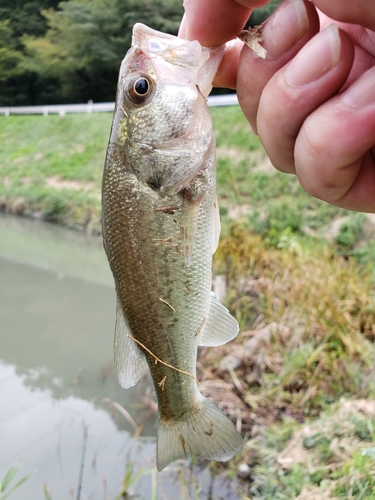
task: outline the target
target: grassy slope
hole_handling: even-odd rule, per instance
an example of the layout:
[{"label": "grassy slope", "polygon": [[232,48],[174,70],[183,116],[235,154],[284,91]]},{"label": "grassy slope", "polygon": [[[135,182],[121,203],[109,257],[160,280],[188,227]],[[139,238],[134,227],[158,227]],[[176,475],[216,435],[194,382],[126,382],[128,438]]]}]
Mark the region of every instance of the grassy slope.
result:
[{"label": "grassy slope", "polygon": [[[361,498],[374,498],[366,494],[375,486],[365,473],[371,466],[372,455],[361,458],[357,446],[355,454],[331,470],[332,453],[319,458],[322,470],[318,475],[303,462],[279,465],[276,452],[281,450],[297,426],[295,422],[307,418],[317,419],[320,413],[341,397],[373,397],[373,342],[375,334],[375,302],[371,262],[375,253],[375,246],[371,241],[374,229],[363,214],[348,213],[311,198],[300,188],[295,178],[272,170],[256,136],[252,134],[238,107],[212,109],[218,152],[218,190],[223,226],[222,239],[215,261],[216,272],[225,275],[227,283],[227,304],[240,322],[242,332],[235,343],[223,348],[203,352],[201,363],[208,383],[207,394],[215,400],[218,392],[209,393],[214,381],[225,379],[222,399],[234,402],[228,409],[235,419],[241,410],[244,433],[255,442],[261,435],[263,445],[254,445],[243,457],[255,471],[246,494],[253,498],[291,498],[299,494],[305,483],[319,489],[331,487],[337,497],[351,498],[352,491],[364,491]],[[0,208],[15,213],[40,217],[92,232],[100,232],[100,182],[111,121],[111,114],[57,116],[0,117]],[[355,469],[356,490],[350,484],[338,491],[335,482],[351,468]],[[219,364],[225,358],[233,369],[223,369]],[[335,228],[333,242],[324,238]],[[293,425],[285,417],[293,416]]]},{"label": "grassy slope", "polygon": [[[111,122],[111,114],[107,113],[91,114],[70,114],[61,119],[58,115],[45,116],[22,116],[0,117],[0,203],[10,211],[35,215],[73,226],[87,226],[87,220],[91,217],[98,219],[100,215],[99,195],[102,171]],[[306,228],[313,230],[322,230],[335,217],[343,216],[346,212],[314,199],[305,194],[294,177],[271,171],[265,155],[261,149],[259,140],[250,130],[238,107],[212,108],[218,151],[218,192],[224,224],[231,218],[238,216],[238,206],[245,205],[247,217],[257,232],[279,233],[284,230],[298,234],[305,232]],[[361,225],[361,216],[350,216],[355,220],[350,226]],[[96,231],[98,227],[96,219],[88,229]],[[356,236],[351,234],[346,236],[349,245]],[[18,197],[18,203],[13,202]]]},{"label": "grassy slope", "polygon": [[[58,196],[56,187],[49,187],[45,180],[57,176],[63,180],[89,184],[86,198],[87,206],[91,203],[93,211],[98,206],[91,198],[96,197],[100,189],[100,182],[111,121],[111,115],[107,113],[89,115],[73,114],[61,118],[57,115],[43,116],[22,116],[0,117],[0,194],[7,198],[24,197],[26,204],[25,210],[39,210],[49,218],[49,210],[44,211],[43,201],[49,196],[54,199]],[[252,215],[254,223],[260,227],[264,226],[265,209],[270,212],[276,212],[292,203],[295,221],[289,213],[287,224],[303,226],[306,222],[310,227],[318,227],[340,211],[311,199],[300,189],[294,177],[265,171],[256,167],[261,159],[267,170],[267,163],[261,150],[258,138],[251,133],[238,107],[212,109],[218,148],[218,190],[223,216],[239,204],[250,204],[254,210]],[[76,190],[66,185],[59,197],[61,214],[56,206],[55,219],[69,224],[69,203],[84,203]],[[75,223],[80,222],[73,217]]]},{"label": "grassy slope", "polygon": [[107,113],[92,115],[67,115],[64,119],[56,115],[47,116],[14,116],[0,118],[0,206],[10,212],[35,216],[74,227],[80,228],[84,227],[91,231],[96,232],[100,230],[100,187],[102,171],[111,122],[111,115]]}]

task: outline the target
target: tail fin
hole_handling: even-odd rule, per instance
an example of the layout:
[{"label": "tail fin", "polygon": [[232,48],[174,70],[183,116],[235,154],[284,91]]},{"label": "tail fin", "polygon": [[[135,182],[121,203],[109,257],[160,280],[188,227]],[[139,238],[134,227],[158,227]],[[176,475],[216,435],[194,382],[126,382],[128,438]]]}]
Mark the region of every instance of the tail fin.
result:
[{"label": "tail fin", "polygon": [[202,396],[199,407],[194,411],[190,412],[183,420],[175,421],[163,421],[160,417],[158,422],[157,443],[157,469],[160,471],[173,461],[192,455],[198,458],[219,461],[227,461],[234,457],[243,447],[242,437],[237,431],[231,421],[211,402]]}]

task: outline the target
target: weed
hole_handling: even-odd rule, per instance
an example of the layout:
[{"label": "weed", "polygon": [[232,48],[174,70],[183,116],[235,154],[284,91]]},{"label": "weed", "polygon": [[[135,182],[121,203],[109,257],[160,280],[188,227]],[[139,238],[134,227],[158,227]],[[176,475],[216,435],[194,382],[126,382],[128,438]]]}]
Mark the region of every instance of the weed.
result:
[{"label": "weed", "polygon": [[274,248],[271,243],[250,232],[245,224],[236,223],[231,226],[230,234],[221,241],[215,261],[217,272],[226,275],[228,284],[227,303],[245,331],[250,328],[257,317],[261,316],[267,324],[274,322],[285,326],[276,330],[261,351],[264,357],[264,383],[261,392],[272,400],[287,398],[287,403],[304,404],[306,411],[325,405],[342,394],[369,395],[372,389],[371,383],[372,361],[374,354],[373,340],[375,320],[375,297],[372,287],[370,267],[359,268],[355,262],[338,256],[327,245],[316,246],[314,255],[301,246],[298,251]]},{"label": "weed", "polygon": [[0,481],[0,500],[5,500],[16,490],[32,476],[34,475],[34,472],[30,473],[19,480],[12,486],[10,485],[17,474],[20,468],[16,466],[12,466],[6,474],[2,481]]},{"label": "weed", "polygon": [[139,481],[143,477],[147,475],[151,474],[151,484],[150,500],[157,500],[156,469],[152,469],[145,471],[142,467],[135,473],[135,464],[128,460],[125,464],[125,475],[124,475],[119,495],[116,498],[116,500],[125,500],[138,499],[142,498],[131,490]]},{"label": "weed", "polygon": [[[261,420],[261,427],[276,421],[283,423],[262,433],[262,446],[253,447],[255,466],[250,497],[288,499],[303,493],[304,483],[343,498],[372,498],[374,491],[372,455],[350,445],[351,455],[336,447],[343,444],[338,430],[325,423],[331,435],[318,427],[300,444],[314,464],[305,461],[282,468],[277,459],[296,427],[282,418],[287,414],[299,420],[315,417],[343,396],[368,397],[375,394],[373,359],[375,334],[375,271],[373,263],[375,257],[374,228],[363,214],[351,213],[310,197],[301,189],[296,178],[272,170],[258,138],[251,131],[239,107],[212,109],[218,156],[217,183],[222,223],[222,238],[215,259],[215,272],[225,276],[227,284],[227,305],[240,323],[241,334],[230,346],[204,352],[201,363],[206,379],[225,379],[233,401],[233,419],[241,416],[244,434],[249,435]],[[94,114],[40,117],[4,117],[0,119],[0,207],[13,213],[36,216],[90,232],[100,232],[100,183],[111,119],[111,114]],[[347,417],[344,426],[351,426],[350,442],[373,443],[375,417],[362,419],[358,414]],[[128,464],[121,498],[129,497],[129,487],[143,474],[137,473]],[[227,370],[220,367],[221,358],[231,355],[236,351],[238,369]],[[342,222],[331,243],[326,239],[336,221]],[[79,182],[76,187],[64,181]],[[198,485],[193,493],[199,495]]]},{"label": "weed", "polygon": [[46,202],[44,212],[45,219],[50,222],[63,222],[64,218],[66,215],[68,208],[65,204],[64,198],[58,192],[53,196],[49,196]]},{"label": "weed", "polygon": [[354,213],[349,216],[341,225],[339,229],[338,233],[335,238],[335,242],[337,246],[338,250],[340,254],[347,255],[352,253],[355,247],[355,245],[365,237],[364,226],[366,218],[366,215],[362,213]]},{"label": "weed", "polygon": [[[329,412],[323,413],[319,418],[304,425],[299,425],[295,422],[291,425],[289,420],[270,426],[263,431],[261,440],[258,440],[256,460],[253,466],[252,481],[249,485],[249,492],[253,498],[261,498],[265,500],[280,499],[300,498],[339,498],[352,499],[363,498],[372,499],[375,491],[375,466],[373,449],[373,436],[366,435],[363,440],[357,438],[364,423],[373,421],[375,414],[374,404],[364,400],[342,401],[342,402],[333,406]],[[284,436],[290,436],[286,442]]]}]

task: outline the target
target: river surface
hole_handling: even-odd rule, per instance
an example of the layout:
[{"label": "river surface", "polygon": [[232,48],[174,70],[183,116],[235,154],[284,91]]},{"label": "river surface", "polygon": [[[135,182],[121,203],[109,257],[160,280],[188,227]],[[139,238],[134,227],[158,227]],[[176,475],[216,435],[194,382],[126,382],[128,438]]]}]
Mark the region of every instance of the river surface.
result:
[{"label": "river surface", "polygon": [[53,500],[114,500],[119,493],[124,476],[131,471],[134,481],[130,489],[141,499],[183,499],[206,498],[236,500],[235,486],[219,476],[212,481],[208,470],[187,467],[187,461],[182,461],[157,474],[155,467],[155,426],[154,395],[150,379],[146,377],[132,390],[124,390],[119,387],[114,371],[112,350],[115,312],[115,296],[112,278],[99,238],[91,237],[50,224],[0,214],[0,482],[13,466],[20,468],[11,485],[29,474],[34,474],[9,497],[13,500],[37,500],[49,497]]}]

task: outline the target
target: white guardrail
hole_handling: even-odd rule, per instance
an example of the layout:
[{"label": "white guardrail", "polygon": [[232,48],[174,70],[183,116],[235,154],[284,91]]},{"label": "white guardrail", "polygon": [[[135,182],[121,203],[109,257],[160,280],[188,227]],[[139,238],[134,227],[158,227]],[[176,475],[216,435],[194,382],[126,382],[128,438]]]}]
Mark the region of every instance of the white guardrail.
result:
[{"label": "white guardrail", "polygon": [[[101,103],[94,103],[90,101],[86,104],[71,104],[51,105],[29,106],[0,107],[0,115],[6,115],[4,116],[15,115],[36,114],[40,114],[47,116],[50,114],[58,114],[63,117],[66,113],[82,113],[105,112],[109,112],[114,110],[115,102]],[[237,94],[229,94],[227,95],[214,95],[208,97],[208,106],[223,106],[238,105]]]}]

